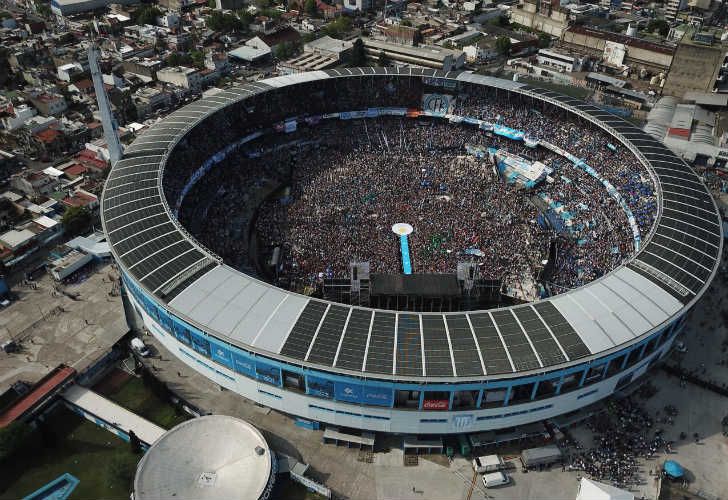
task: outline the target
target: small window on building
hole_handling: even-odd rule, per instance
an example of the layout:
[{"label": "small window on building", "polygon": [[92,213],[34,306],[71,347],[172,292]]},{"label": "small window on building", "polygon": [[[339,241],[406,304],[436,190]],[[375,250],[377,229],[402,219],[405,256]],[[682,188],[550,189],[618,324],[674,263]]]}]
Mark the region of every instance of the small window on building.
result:
[{"label": "small window on building", "polygon": [[479,391],[475,390],[470,391],[457,391],[454,396],[453,403],[453,410],[461,410],[472,409],[476,408]]},{"label": "small window on building", "polygon": [[395,394],[395,408],[406,409],[418,409],[419,407],[420,391],[398,390]]}]

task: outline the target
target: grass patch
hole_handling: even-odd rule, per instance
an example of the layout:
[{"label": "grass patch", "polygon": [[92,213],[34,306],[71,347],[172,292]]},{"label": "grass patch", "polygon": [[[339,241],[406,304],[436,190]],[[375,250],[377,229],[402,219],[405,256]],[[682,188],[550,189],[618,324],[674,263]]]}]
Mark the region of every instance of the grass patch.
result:
[{"label": "grass patch", "polygon": [[314,492],[309,491],[306,487],[289,479],[282,479],[282,483],[276,485],[276,488],[274,492],[277,498],[281,500],[322,500],[326,498]]},{"label": "grass patch", "polygon": [[[87,499],[98,498],[128,500],[132,485],[121,478],[131,473],[132,478],[136,464],[141,457],[132,454],[129,444],[114,435],[79,416],[64,407],[58,407],[47,419],[47,427],[53,430],[54,443],[34,448],[27,456],[16,457],[1,465],[2,471],[0,475],[0,499],[18,499],[33,492],[64,473],[68,472],[80,480],[70,499]],[[109,464],[122,463],[132,470],[120,475],[118,470],[110,470]]]},{"label": "grass patch", "polygon": [[176,425],[189,419],[188,415],[183,412],[178,412],[173,405],[156,395],[151,388],[146,386],[142,378],[131,376],[117,387],[111,388],[108,392],[104,391],[102,394],[109,399],[150,421],[166,429],[170,429]]}]

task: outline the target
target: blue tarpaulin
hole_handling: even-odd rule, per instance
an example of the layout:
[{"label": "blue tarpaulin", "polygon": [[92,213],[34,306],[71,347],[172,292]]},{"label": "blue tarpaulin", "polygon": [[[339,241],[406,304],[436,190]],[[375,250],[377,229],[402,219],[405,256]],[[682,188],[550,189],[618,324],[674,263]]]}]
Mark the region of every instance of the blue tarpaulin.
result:
[{"label": "blue tarpaulin", "polygon": [[673,478],[681,478],[684,474],[684,470],[682,466],[677,462],[673,460],[666,460],[663,466],[663,469],[667,475]]}]

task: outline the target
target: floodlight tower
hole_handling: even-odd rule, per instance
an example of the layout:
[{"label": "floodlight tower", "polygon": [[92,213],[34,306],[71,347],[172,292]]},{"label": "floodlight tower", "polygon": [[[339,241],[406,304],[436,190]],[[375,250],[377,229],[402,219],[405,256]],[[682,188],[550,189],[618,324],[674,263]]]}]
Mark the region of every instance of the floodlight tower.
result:
[{"label": "floodlight tower", "polygon": [[97,100],[97,103],[100,111],[104,134],[105,139],[108,147],[110,159],[112,166],[121,158],[123,151],[118,135],[118,126],[112,113],[110,104],[106,93],[104,87],[101,71],[99,65],[100,50],[93,40],[88,50],[88,60]]}]

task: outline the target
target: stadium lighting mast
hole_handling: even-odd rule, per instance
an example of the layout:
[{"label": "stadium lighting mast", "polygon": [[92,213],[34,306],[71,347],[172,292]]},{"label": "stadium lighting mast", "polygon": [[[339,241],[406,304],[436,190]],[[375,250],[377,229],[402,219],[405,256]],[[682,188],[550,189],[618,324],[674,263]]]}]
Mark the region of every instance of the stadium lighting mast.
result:
[{"label": "stadium lighting mast", "polygon": [[88,57],[89,65],[102,123],[105,139],[108,147],[110,159],[112,166],[121,158],[123,151],[118,135],[118,126],[112,113],[108,97],[105,91],[99,63],[100,52],[95,40],[92,39],[91,44],[88,50]]}]

